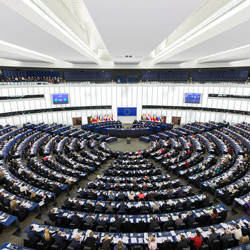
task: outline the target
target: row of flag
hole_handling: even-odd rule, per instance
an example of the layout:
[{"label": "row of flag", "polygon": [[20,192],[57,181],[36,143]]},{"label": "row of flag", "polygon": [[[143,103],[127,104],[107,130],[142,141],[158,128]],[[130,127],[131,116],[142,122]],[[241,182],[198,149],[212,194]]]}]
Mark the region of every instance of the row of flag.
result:
[{"label": "row of flag", "polygon": [[[91,123],[102,122],[111,121],[115,120],[113,118],[113,114],[106,114],[102,115],[95,115],[90,117],[90,121]],[[143,113],[141,116],[141,120],[146,121],[162,122],[163,120],[163,116],[159,116],[154,114],[147,114]]]},{"label": "row of flag", "polygon": [[90,117],[90,121],[91,123],[100,122],[113,121],[113,114],[106,114],[104,115],[98,115],[92,116]]},{"label": "row of flag", "polygon": [[141,115],[141,120],[146,121],[163,122],[161,121],[163,121],[163,116],[159,116],[154,114],[145,114],[145,113]]}]

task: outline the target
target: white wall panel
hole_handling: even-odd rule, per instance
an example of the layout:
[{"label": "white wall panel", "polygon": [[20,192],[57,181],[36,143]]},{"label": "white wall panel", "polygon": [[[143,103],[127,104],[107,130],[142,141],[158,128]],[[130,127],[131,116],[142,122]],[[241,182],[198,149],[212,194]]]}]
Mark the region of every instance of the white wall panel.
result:
[{"label": "white wall panel", "polygon": [[113,89],[110,85],[106,85],[105,87],[106,89],[106,93],[103,94],[105,94],[104,99],[106,96],[106,104],[104,105],[112,105],[112,89]]},{"label": "white wall panel", "polygon": [[164,86],[164,89],[163,94],[164,92],[163,101],[163,106],[166,105],[170,106],[171,105],[172,105],[174,97],[173,87],[171,86]]},{"label": "white wall panel", "polygon": [[157,103],[158,97],[158,88],[154,87],[151,87],[152,95],[152,105],[157,105],[158,101]]},{"label": "white wall panel", "polygon": [[147,103],[149,103],[153,105],[154,103],[153,88],[151,85],[147,85],[147,90],[146,88],[147,94]]},{"label": "white wall panel", "polygon": [[91,102],[91,91],[89,86],[86,86],[85,89],[85,96],[86,100],[85,101],[85,105],[88,106]]},{"label": "white wall panel", "polygon": [[103,100],[102,95],[101,87],[97,88],[98,87],[94,87],[95,91],[95,93],[96,105],[102,105],[102,98]]},{"label": "white wall panel", "polygon": [[[246,85],[236,85],[228,84],[228,86],[220,85],[176,84],[164,84],[156,83],[154,84],[131,84],[127,85],[121,84],[94,84],[64,85],[28,86],[15,85],[3,86],[0,89],[0,96],[10,96],[25,95],[44,94],[46,98],[34,99],[27,99],[4,101],[0,101],[0,113],[46,108],[80,106],[112,105],[112,111],[100,110],[72,112],[51,112],[47,113],[22,116],[18,116],[14,118],[8,117],[0,119],[1,122],[8,123],[11,121],[14,123],[31,122],[58,122],[72,124],[72,117],[81,116],[84,122],[87,121],[87,116],[101,114],[109,112],[113,114],[115,120],[117,117],[117,107],[137,107],[137,118],[139,120],[142,112],[142,105],[184,106],[195,107],[206,107],[250,111],[250,101],[245,99],[227,98],[208,98],[208,94],[214,93],[219,94],[250,95],[250,88]],[[172,116],[182,116],[182,122],[204,121],[213,120],[219,121],[226,120],[231,122],[246,121],[250,122],[248,116],[244,116],[229,114],[181,110],[158,110],[150,111],[154,114],[167,116],[167,122],[171,122]],[[51,95],[54,93],[69,93],[69,104],[53,105]],[[201,104],[185,104],[184,99],[185,93],[202,93]]]},{"label": "white wall panel", "polygon": [[122,97],[121,86],[116,86],[114,87],[116,90],[116,97],[115,95],[116,101],[116,105],[119,106],[117,107],[122,106]]},{"label": "white wall panel", "polygon": [[[128,91],[129,85],[128,87],[124,86],[119,86],[118,89],[118,103],[119,103],[121,107],[127,107],[128,105]],[[119,101],[120,99],[120,103]]]}]

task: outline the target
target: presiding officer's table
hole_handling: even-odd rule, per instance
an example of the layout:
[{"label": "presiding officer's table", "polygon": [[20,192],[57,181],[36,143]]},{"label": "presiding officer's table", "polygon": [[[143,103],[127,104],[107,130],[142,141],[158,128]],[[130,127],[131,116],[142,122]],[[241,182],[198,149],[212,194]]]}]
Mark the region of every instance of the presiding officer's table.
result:
[{"label": "presiding officer's table", "polygon": [[96,133],[107,135],[113,137],[123,138],[130,137],[136,137],[145,136],[164,131],[172,128],[172,124],[165,124],[161,123],[157,126],[153,126],[134,128],[126,128],[114,127],[102,126],[99,124],[83,125],[82,128],[85,129],[89,130]]}]

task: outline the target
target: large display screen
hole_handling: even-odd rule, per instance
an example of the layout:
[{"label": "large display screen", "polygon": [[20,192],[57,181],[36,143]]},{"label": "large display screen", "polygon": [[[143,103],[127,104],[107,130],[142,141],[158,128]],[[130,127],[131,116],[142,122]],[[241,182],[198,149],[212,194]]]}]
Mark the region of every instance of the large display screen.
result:
[{"label": "large display screen", "polygon": [[53,103],[54,104],[68,104],[69,102],[68,94],[66,93],[60,93],[58,94],[54,94],[52,95]]},{"label": "large display screen", "polygon": [[201,94],[199,93],[186,93],[185,96],[185,103],[200,103]]},{"label": "large display screen", "polygon": [[117,108],[117,115],[120,116],[137,116],[137,108],[135,107],[120,107],[122,108]]}]

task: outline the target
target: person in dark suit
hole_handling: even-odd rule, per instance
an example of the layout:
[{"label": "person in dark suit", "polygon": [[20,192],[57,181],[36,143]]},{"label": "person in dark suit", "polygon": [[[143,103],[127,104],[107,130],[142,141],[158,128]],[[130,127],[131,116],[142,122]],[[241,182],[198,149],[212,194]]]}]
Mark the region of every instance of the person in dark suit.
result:
[{"label": "person in dark suit", "polygon": [[160,227],[159,226],[159,220],[157,216],[153,216],[153,217],[150,222],[149,227],[149,229],[152,233],[155,229],[156,228]]},{"label": "person in dark suit", "polygon": [[187,238],[183,235],[181,235],[181,239],[178,243],[177,246],[178,250],[186,249],[190,249],[189,239],[185,239]]},{"label": "person in dark suit", "polygon": [[85,222],[90,225],[93,226],[95,221],[95,220],[92,215],[92,213],[88,213],[90,214],[85,218]]},{"label": "person in dark suit", "polygon": [[17,213],[19,218],[26,218],[26,217],[28,214],[28,210],[23,206],[22,205],[23,203],[19,204],[17,206]]},{"label": "person in dark suit", "polygon": [[30,241],[31,245],[36,245],[41,239],[41,235],[37,232],[35,231],[33,225],[32,227],[31,225],[30,230],[27,235]]},{"label": "person in dark suit", "polygon": [[96,193],[92,190],[88,190],[90,191],[87,191],[87,195],[89,199],[96,199],[97,197]]},{"label": "person in dark suit", "polygon": [[101,226],[104,227],[105,230],[107,226],[107,223],[104,217],[102,216],[101,218],[100,216],[97,222],[97,226]]},{"label": "person in dark suit", "polygon": [[96,239],[94,236],[94,232],[92,231],[88,234],[90,235],[86,238],[85,243],[84,245],[89,247],[93,250],[97,249],[97,241],[99,237],[99,234],[98,234]]},{"label": "person in dark suit", "polygon": [[147,194],[147,199],[150,201],[154,201],[157,197],[157,193],[156,193],[152,191]]},{"label": "person in dark suit", "polygon": [[87,211],[89,212],[93,211],[93,206],[90,200],[89,199],[86,203],[84,208],[86,212]]},{"label": "person in dark suit", "polygon": [[224,248],[228,248],[229,246],[228,247],[228,242],[232,240],[233,239],[233,235],[230,231],[230,230],[227,229],[223,235],[221,236],[221,240],[223,247]]},{"label": "person in dark suit", "polygon": [[98,195],[97,200],[100,201],[104,201],[105,199],[104,194],[102,192]]},{"label": "person in dark suit", "polygon": [[127,207],[124,202],[125,201],[122,201],[119,206],[118,208],[118,212],[123,213],[125,213],[127,211]]},{"label": "person in dark suit", "polygon": [[214,240],[218,239],[218,235],[215,231],[214,228],[212,228],[210,229],[211,233],[208,238],[208,243],[211,244]]},{"label": "person in dark suit", "polygon": [[79,191],[79,196],[83,198],[89,197],[88,196],[88,192],[84,189],[83,189]]},{"label": "person in dark suit", "polygon": [[143,211],[145,213],[150,213],[150,209],[151,210],[149,206],[148,207],[144,201],[142,202],[142,206],[140,206],[140,211]]},{"label": "person in dark suit", "polygon": [[241,228],[243,236],[247,236],[247,234],[250,238],[250,222],[248,223],[244,223],[244,226]]},{"label": "person in dark suit", "polygon": [[181,210],[182,208],[182,203],[179,201],[178,200],[175,206],[176,211],[177,210]]},{"label": "person in dark suit", "polygon": [[189,212],[185,220],[185,224],[186,223],[188,227],[192,227],[193,223],[194,225],[195,219],[192,213],[190,212]]},{"label": "person in dark suit", "polygon": [[95,206],[95,212],[102,213],[104,209],[104,206],[99,202],[97,202]]},{"label": "person in dark suit", "polygon": [[60,231],[57,231],[59,232],[55,235],[54,240],[55,238],[54,244],[56,244],[59,249],[63,249],[66,248],[67,244],[66,240],[66,236],[64,232]]},{"label": "person in dark suit", "polygon": [[178,229],[183,223],[184,223],[182,218],[180,213],[178,216],[178,218],[179,219],[175,220],[175,224]]},{"label": "person in dark suit", "polygon": [[112,224],[112,226],[116,228],[118,232],[120,231],[122,223],[124,220],[123,218],[119,217],[116,215],[115,216],[115,220]]},{"label": "person in dark suit", "polygon": [[192,204],[190,200],[191,199],[187,199],[185,203],[186,209],[190,209]]},{"label": "person in dark suit", "polygon": [[182,197],[184,192],[183,191],[181,187],[179,188],[178,188],[177,192],[176,192],[178,196],[178,197]]},{"label": "person in dark suit", "polygon": [[77,250],[82,248],[82,242],[79,235],[76,235],[72,241],[71,242],[69,246],[71,246],[74,250],[78,249]]},{"label": "person in dark suit", "polygon": [[106,206],[106,211],[104,212],[109,213],[113,213],[115,208],[111,203],[111,201],[107,201]]},{"label": "person in dark suit", "polygon": [[168,207],[167,201],[165,201],[160,208],[161,212],[164,212],[162,213],[166,212],[169,206]]},{"label": "person in dark suit", "polygon": [[207,194],[205,196],[207,197],[203,200],[202,205],[204,207],[209,206],[210,202],[210,201]]},{"label": "person in dark suit", "polygon": [[106,184],[105,182],[105,188],[106,190],[110,190],[111,189],[111,185],[108,181]]},{"label": "person in dark suit", "polygon": [[75,211],[73,216],[72,216],[71,220],[74,225],[79,226],[81,222],[80,218],[77,213],[76,211]]},{"label": "person in dark suit", "polygon": [[164,222],[164,223],[163,227],[165,231],[168,231],[169,226],[170,227],[174,227],[174,223],[172,217],[170,216],[168,216],[168,220]]},{"label": "person in dark suit", "polygon": [[120,201],[124,201],[126,196],[125,195],[123,192],[119,192],[118,196],[117,197]]}]

